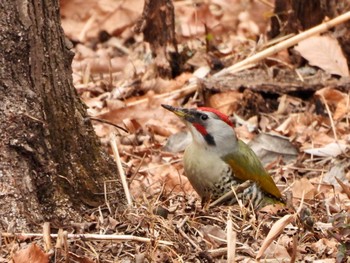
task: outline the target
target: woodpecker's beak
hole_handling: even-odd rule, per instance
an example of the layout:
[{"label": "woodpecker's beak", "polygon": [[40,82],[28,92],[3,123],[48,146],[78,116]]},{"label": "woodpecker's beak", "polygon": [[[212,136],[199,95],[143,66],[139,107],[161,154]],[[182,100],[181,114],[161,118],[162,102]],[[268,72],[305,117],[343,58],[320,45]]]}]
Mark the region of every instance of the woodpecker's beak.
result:
[{"label": "woodpecker's beak", "polygon": [[180,108],[174,107],[169,105],[161,104],[162,107],[170,111],[179,117],[180,119],[185,120],[189,122],[193,122],[194,119],[193,110],[186,109],[184,108]]}]

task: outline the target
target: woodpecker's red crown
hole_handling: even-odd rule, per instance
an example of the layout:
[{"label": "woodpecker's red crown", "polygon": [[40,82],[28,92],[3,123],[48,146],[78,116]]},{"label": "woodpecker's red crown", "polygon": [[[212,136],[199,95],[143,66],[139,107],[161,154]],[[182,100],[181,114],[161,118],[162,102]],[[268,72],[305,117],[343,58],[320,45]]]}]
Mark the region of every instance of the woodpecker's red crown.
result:
[{"label": "woodpecker's red crown", "polygon": [[221,120],[225,122],[229,125],[233,127],[234,127],[233,123],[231,121],[228,116],[221,112],[216,109],[208,107],[200,107],[197,109],[205,112],[211,112],[216,114]]}]

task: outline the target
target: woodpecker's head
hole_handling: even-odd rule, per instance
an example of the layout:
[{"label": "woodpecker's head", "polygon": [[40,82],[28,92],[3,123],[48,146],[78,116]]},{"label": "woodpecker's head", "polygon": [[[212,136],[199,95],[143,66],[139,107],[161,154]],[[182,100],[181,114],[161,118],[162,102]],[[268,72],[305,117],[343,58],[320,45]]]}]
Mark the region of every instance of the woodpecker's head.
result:
[{"label": "woodpecker's head", "polygon": [[190,131],[192,135],[193,141],[198,144],[203,145],[207,149],[217,151],[224,155],[225,154],[232,151],[235,147],[237,142],[237,138],[235,133],[233,124],[228,117],[224,114],[215,109],[206,107],[202,107],[195,109],[178,108],[171,106],[162,104],[162,107],[172,112],[185,122]]}]

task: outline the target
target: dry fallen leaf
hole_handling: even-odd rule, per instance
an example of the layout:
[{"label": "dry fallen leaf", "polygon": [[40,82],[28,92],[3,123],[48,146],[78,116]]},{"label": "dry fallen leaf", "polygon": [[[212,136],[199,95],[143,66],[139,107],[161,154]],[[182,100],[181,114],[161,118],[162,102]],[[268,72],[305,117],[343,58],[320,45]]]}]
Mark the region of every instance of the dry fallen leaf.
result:
[{"label": "dry fallen leaf", "polygon": [[350,199],[350,187],[345,184],[339,179],[336,177],[335,178],[336,180],[342,188],[346,195],[347,195],[348,199]]},{"label": "dry fallen leaf", "polygon": [[211,11],[208,5],[201,5],[197,7],[186,6],[185,8],[179,7],[178,11],[181,15],[179,19],[182,19],[180,29],[180,33],[185,37],[189,37],[194,35],[203,34],[205,33],[205,26],[211,29],[217,29],[217,27],[220,27],[220,23],[219,19],[214,16]]},{"label": "dry fallen leaf", "polygon": [[331,256],[331,255],[335,256],[337,251],[337,245],[338,245],[336,241],[331,239],[321,238],[321,239],[311,245],[311,249],[313,249],[318,255],[323,256],[321,255],[327,256]]},{"label": "dry fallen leaf", "polygon": [[324,259],[314,260],[313,263],[335,263],[336,261],[336,259],[334,258],[326,258]]},{"label": "dry fallen leaf", "polygon": [[62,23],[65,33],[68,36],[72,39],[78,39],[82,42],[86,40],[97,36],[101,30],[105,30],[111,34],[119,34],[129,26],[130,27],[134,24],[141,13],[144,1],[140,0],[116,1],[102,0],[98,1],[92,0],[86,0],[84,1],[62,1],[61,7]]},{"label": "dry fallen leaf", "polygon": [[168,138],[166,144],[163,148],[163,151],[171,152],[176,153],[184,151],[188,145],[192,142],[192,138],[190,133],[186,131],[182,132],[180,132],[172,135]]},{"label": "dry fallen leaf", "polygon": [[303,151],[311,155],[325,157],[335,157],[345,152],[345,151],[348,147],[348,145],[347,144],[337,143],[333,142],[322,147],[318,148],[304,149]]},{"label": "dry fallen leaf", "polygon": [[343,181],[341,182],[346,182],[346,178],[345,173],[346,169],[349,165],[348,163],[344,162],[345,163],[340,162],[332,166],[323,178],[323,182],[331,185],[336,188],[340,188],[341,187],[338,182],[338,180]]},{"label": "dry fallen leaf", "polygon": [[49,261],[49,255],[43,252],[39,246],[34,243],[33,243],[24,249],[19,250],[19,251],[14,254],[12,259],[14,263],[48,263]]},{"label": "dry fallen leaf", "polygon": [[249,143],[249,145],[257,155],[263,164],[267,164],[271,162],[280,157],[282,157],[285,163],[288,163],[296,159],[298,155],[298,152],[294,146],[289,142],[288,138],[282,136],[263,133],[262,132],[251,141]]},{"label": "dry fallen leaf", "polygon": [[293,215],[287,214],[289,215],[286,215],[277,221],[272,227],[260,248],[257,254],[256,259],[259,260],[263,255],[265,251],[276,238],[281,234],[285,227],[295,219],[295,216]]},{"label": "dry fallen leaf", "polygon": [[346,59],[343,54],[341,47],[336,39],[328,35],[324,36],[314,36],[304,40],[300,42],[295,48],[304,58],[308,60],[311,65],[319,67],[329,73],[345,77],[349,77],[349,70]]},{"label": "dry fallen leaf", "polygon": [[238,106],[242,99],[242,93],[239,92],[235,90],[234,91],[230,91],[219,93],[213,94],[215,95],[210,96],[209,101],[209,106],[215,108],[224,113],[227,115],[230,115],[237,110]]},{"label": "dry fallen leaf", "polygon": [[300,180],[296,180],[292,188],[293,197],[295,198],[299,198],[301,199],[304,195],[304,199],[313,199],[315,195],[316,191],[316,189],[307,178],[301,178]]},{"label": "dry fallen leaf", "polygon": [[219,226],[213,225],[207,225],[205,226],[204,226],[199,230],[202,234],[205,240],[206,240],[213,245],[212,246],[216,248],[221,245],[226,243],[226,235],[225,231],[220,228]]},{"label": "dry fallen leaf", "polygon": [[71,252],[69,252],[69,255],[72,262],[74,259],[74,262],[83,263],[94,263],[94,261],[93,260],[88,258],[84,256],[79,256]]},{"label": "dry fallen leaf", "polygon": [[286,207],[285,206],[284,204],[271,204],[273,205],[268,205],[263,207],[257,212],[262,213],[269,215],[277,215],[282,210]]},{"label": "dry fallen leaf", "polygon": [[350,112],[349,94],[342,93],[342,92],[333,88],[326,87],[316,92],[315,95],[322,97],[326,102],[329,105],[335,106],[335,110],[333,114],[333,116],[334,120],[338,120],[342,118],[347,114]]},{"label": "dry fallen leaf", "polygon": [[269,259],[276,260],[276,262],[290,262],[290,255],[288,252],[286,247],[280,244],[278,244],[272,243],[266,250],[264,254],[264,258],[267,262],[268,260]]},{"label": "dry fallen leaf", "polygon": [[[181,192],[190,193],[194,191],[188,180],[186,176],[182,175],[182,171],[178,170],[175,165],[173,165],[168,162],[167,163],[161,162],[156,163],[154,160],[152,163],[148,164],[146,168],[140,170],[140,172],[147,174],[145,177],[138,180],[134,180],[130,186],[130,190],[132,194],[135,198],[139,197],[145,193],[152,195],[158,194],[161,188],[168,193],[173,192]],[[142,191],[139,189],[146,189]]]},{"label": "dry fallen leaf", "polygon": [[87,58],[82,61],[78,63],[77,62],[73,62],[72,67],[77,71],[82,71],[87,68],[89,68],[90,72],[93,73],[105,73],[122,71],[125,67],[128,61],[128,59],[126,56],[122,57],[118,57],[98,56],[100,57],[91,58]]},{"label": "dry fallen leaf", "polygon": [[335,105],[339,103],[346,98],[347,98],[347,94],[343,93],[337,89],[326,87],[315,92],[315,96],[316,95],[324,97],[327,103]]}]

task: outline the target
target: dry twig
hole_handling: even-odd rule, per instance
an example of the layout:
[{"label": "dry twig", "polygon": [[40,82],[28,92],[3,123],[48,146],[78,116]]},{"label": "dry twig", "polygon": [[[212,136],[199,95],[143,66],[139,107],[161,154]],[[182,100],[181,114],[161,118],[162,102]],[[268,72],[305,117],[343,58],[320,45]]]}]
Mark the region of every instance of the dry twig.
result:
[{"label": "dry twig", "polygon": [[[105,240],[121,242],[126,241],[131,241],[147,243],[156,242],[160,244],[161,245],[172,246],[173,244],[172,242],[163,240],[156,240],[148,238],[130,235],[114,235],[86,234],[67,234],[65,238],[69,239],[92,240],[101,241]],[[43,237],[43,234],[31,233],[1,233],[1,236],[5,237],[9,237],[22,239],[39,237]],[[50,234],[51,238],[57,238],[61,235],[59,234]],[[60,249],[62,246],[64,245],[60,245]]]},{"label": "dry twig", "polygon": [[185,224],[189,217],[186,215],[184,219],[179,223],[177,224],[177,228],[179,232],[183,237],[189,241],[189,243],[199,251],[201,250],[199,246],[184,232],[182,228],[184,224]]},{"label": "dry twig", "polygon": [[128,205],[132,206],[132,200],[128,185],[124,171],[122,166],[118,149],[116,143],[115,134],[113,133],[112,132],[110,140],[110,144],[112,148],[115,160],[117,164],[119,173],[123,187],[126,197]]}]

